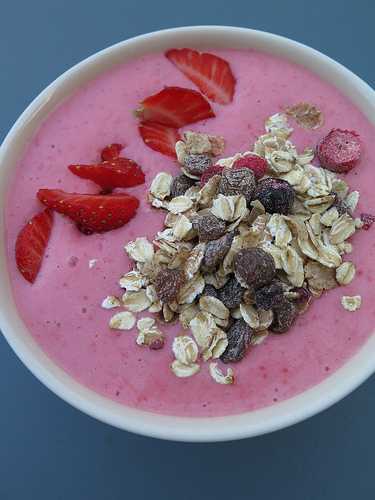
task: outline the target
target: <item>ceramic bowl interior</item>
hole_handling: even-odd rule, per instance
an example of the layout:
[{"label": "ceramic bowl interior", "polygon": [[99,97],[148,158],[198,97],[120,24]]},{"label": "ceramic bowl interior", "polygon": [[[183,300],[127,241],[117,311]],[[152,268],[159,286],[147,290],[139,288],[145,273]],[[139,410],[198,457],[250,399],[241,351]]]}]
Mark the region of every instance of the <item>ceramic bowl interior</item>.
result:
[{"label": "ceramic bowl interior", "polygon": [[345,396],[375,371],[375,334],[370,338],[357,354],[340,369],[316,386],[295,397],[263,409],[238,415],[213,418],[187,418],[157,415],[121,405],[94,392],[78,383],[52,362],[34,341],[19,316],[12,295],[6,265],[4,238],[4,202],[10,174],[36,130],[49,113],[79,87],[115,65],[151,52],[162,51],[171,47],[255,49],[268,52],[303,65],[334,85],[344,94],[375,124],[375,92],[365,83],[344,67],[315,50],[285,38],[259,31],[230,27],[203,26],[171,29],[140,36],[117,44],[90,57],[63,74],[37,97],[19,118],[9,133],[0,149],[0,198],[2,205],[0,215],[0,273],[2,284],[0,291],[0,327],[7,340],[17,355],[36,377],[61,398],[93,417],[122,429],[150,436],[180,441],[217,441],[250,437],[285,427],[302,420],[326,408]]}]

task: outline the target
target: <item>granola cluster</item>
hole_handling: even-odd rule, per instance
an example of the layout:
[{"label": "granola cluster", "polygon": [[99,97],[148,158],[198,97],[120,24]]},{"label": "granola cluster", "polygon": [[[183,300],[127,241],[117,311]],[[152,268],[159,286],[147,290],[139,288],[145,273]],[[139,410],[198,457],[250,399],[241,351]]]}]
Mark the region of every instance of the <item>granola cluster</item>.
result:
[{"label": "granola cluster", "polygon": [[[231,368],[224,374],[215,360],[219,358],[224,362],[236,362],[243,358],[249,348],[262,342],[270,332],[278,334],[288,331],[297,316],[305,311],[314,297],[318,297],[326,290],[350,283],[355,275],[354,263],[342,259],[353,250],[349,239],[364,223],[353,216],[359,197],[358,191],[349,192],[348,184],[333,172],[313,165],[314,152],[311,148],[299,153],[290,138],[292,132],[285,113],[277,113],[265,121],[265,134],[258,138],[252,150],[215,161],[215,156],[223,155],[224,138],[186,131],[183,141],[176,142],[176,150],[182,173],[174,178],[164,171],[157,174],[150,187],[149,200],[152,206],[165,211],[164,229],[156,234],[152,243],[143,237],[126,244],[125,250],[134,262],[134,269],[120,279],[119,284],[125,291],[121,302],[128,311],[117,313],[110,321],[111,328],[131,329],[135,323],[134,313],[145,311],[159,314],[163,322],[179,321],[183,332],[174,339],[171,369],[177,377],[188,377],[200,371],[200,361],[210,361],[209,373],[217,383],[232,384],[235,377]],[[158,348],[163,347],[164,337],[153,318],[143,318],[138,321],[138,344]],[[237,161],[250,155],[265,159],[269,169],[260,181],[250,169],[234,166]],[[343,297],[342,305],[352,312],[360,306],[360,297]],[[108,296],[101,305],[108,308],[119,307],[120,299]],[[323,119],[314,108],[311,121],[306,125],[313,129]],[[306,119],[308,108],[288,111],[298,120]],[[214,165],[221,167],[204,184],[202,174]]]}]

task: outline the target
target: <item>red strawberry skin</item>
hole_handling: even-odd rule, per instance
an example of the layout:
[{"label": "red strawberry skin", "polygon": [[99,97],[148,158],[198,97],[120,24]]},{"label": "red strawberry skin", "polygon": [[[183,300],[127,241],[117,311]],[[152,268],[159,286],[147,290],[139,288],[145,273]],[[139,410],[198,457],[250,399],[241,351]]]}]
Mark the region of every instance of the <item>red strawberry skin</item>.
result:
[{"label": "red strawberry skin", "polygon": [[125,158],[119,157],[108,161],[104,161],[100,164],[94,165],[75,164],[68,167],[71,172],[81,178],[91,180],[106,190],[110,190],[116,188],[125,188],[143,184],[145,180],[145,176],[140,166],[132,160]]},{"label": "red strawberry skin", "polygon": [[222,175],[224,169],[225,168],[219,165],[212,165],[207,168],[206,169],[203,173],[200,180],[200,186],[203,187],[209,180],[211,178],[216,175]]},{"label": "red strawberry skin", "polygon": [[236,81],[228,62],[218,56],[208,53],[201,53],[195,50],[186,48],[180,49],[172,49],[166,52],[166,56],[185,76],[191,80],[208,99],[220,104],[229,104],[233,99]]},{"label": "red strawberry skin", "polygon": [[134,216],[139,205],[138,199],[133,196],[124,194],[108,195],[93,195],[87,194],[67,193],[61,190],[40,189],[37,194],[38,199],[47,207],[69,217],[72,221],[76,222],[81,231],[86,234],[107,232],[123,226]]},{"label": "red strawberry skin", "polygon": [[214,117],[215,115],[208,101],[197,91],[190,89],[178,87],[166,87],[156,94],[148,97],[140,103],[140,107],[136,112],[137,116],[143,121],[150,121],[171,127],[178,128],[202,120]]},{"label": "red strawberry skin", "polygon": [[181,136],[179,134],[177,129],[173,127],[169,127],[153,122],[141,122],[139,126],[139,132],[145,144],[152,149],[164,155],[176,158],[175,145],[177,141],[181,140]]},{"label": "red strawberry skin", "polygon": [[103,148],[101,152],[101,157],[102,161],[109,161],[119,157],[121,152],[124,147],[122,144],[116,143],[112,143]]},{"label": "red strawberry skin", "polygon": [[254,174],[254,175],[257,180],[261,178],[266,174],[268,167],[267,161],[263,158],[259,156],[255,155],[247,155],[235,161],[232,167],[234,169],[247,168],[251,170]]},{"label": "red strawberry skin", "polygon": [[16,263],[19,271],[28,282],[33,283],[38,275],[46,248],[49,240],[53,224],[53,215],[51,211],[46,209],[33,217],[22,229],[18,235],[15,248]]}]

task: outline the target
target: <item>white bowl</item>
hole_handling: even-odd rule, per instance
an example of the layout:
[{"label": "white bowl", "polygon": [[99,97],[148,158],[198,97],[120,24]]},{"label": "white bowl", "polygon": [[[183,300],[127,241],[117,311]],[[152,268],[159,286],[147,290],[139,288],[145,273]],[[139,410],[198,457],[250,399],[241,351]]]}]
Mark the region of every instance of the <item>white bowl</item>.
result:
[{"label": "white bowl", "polygon": [[[157,415],[124,406],[104,397],[81,385],[53,363],[35,342],[20,318],[13,300],[6,265],[4,237],[4,211],[2,206],[0,221],[0,272],[2,285],[0,289],[0,326],[4,335],[17,355],[36,377],[56,394],[75,407],[100,420],[125,430],[160,438],[185,441],[220,441],[249,437],[273,431],[296,423],[328,407],[348,394],[375,371],[375,336],[371,337],[356,355],[351,358],[344,366],[319,384],[299,395],[266,408],[238,415],[213,418],[187,418]],[[334,85],[344,94],[375,124],[375,92],[364,82],[343,66],[313,49],[288,39],[260,31],[231,27],[202,26],[171,29],[144,35],[119,43],[92,56],[78,64],[58,78],[35,99],[19,118],[7,136],[0,149],[0,199],[4,203],[10,171],[14,168],[26,145],[41,123],[58,104],[83,84],[117,64],[153,51],[162,51],[171,47],[221,48],[256,49],[272,53],[303,65]]]}]

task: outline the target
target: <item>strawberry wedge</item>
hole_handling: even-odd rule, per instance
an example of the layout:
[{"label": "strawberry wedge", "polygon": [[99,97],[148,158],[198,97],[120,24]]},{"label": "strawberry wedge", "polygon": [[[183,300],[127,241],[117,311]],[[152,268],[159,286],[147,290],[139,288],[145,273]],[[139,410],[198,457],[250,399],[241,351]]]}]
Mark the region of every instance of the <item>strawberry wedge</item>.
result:
[{"label": "strawberry wedge", "polygon": [[141,101],[140,106],[136,112],[137,117],[144,121],[149,121],[172,127],[178,128],[202,120],[214,117],[215,115],[208,101],[197,91],[190,89],[178,87],[165,87],[163,90]]},{"label": "strawberry wedge", "polygon": [[202,53],[192,49],[186,48],[180,49],[172,49],[166,52],[166,56],[185,76],[191,80],[208,99],[220,104],[229,104],[233,99],[236,81],[228,62],[218,56],[208,53]]},{"label": "strawberry wedge", "polygon": [[18,235],[15,248],[16,262],[19,271],[25,279],[31,283],[34,283],[40,269],[44,255],[51,233],[53,222],[53,215],[51,211],[47,209],[34,216],[22,229]]},{"label": "strawberry wedge", "polygon": [[75,164],[68,167],[71,172],[81,178],[91,180],[100,186],[105,190],[111,190],[115,188],[125,188],[143,184],[145,180],[145,176],[142,170],[138,164],[132,160],[123,157],[119,157],[108,161],[104,161],[99,164],[90,165],[80,164]]},{"label": "strawberry wedge", "polygon": [[152,149],[164,155],[176,158],[175,145],[181,138],[176,128],[163,125],[153,122],[141,122],[139,126],[139,132],[145,144]]},{"label": "strawberry wedge", "polygon": [[138,199],[133,196],[124,194],[108,195],[93,195],[87,194],[67,193],[61,190],[44,189],[40,189],[37,194],[38,199],[47,207],[69,217],[73,221],[77,224],[78,227],[84,234],[101,233],[113,230],[123,226],[134,216],[139,205]]}]

